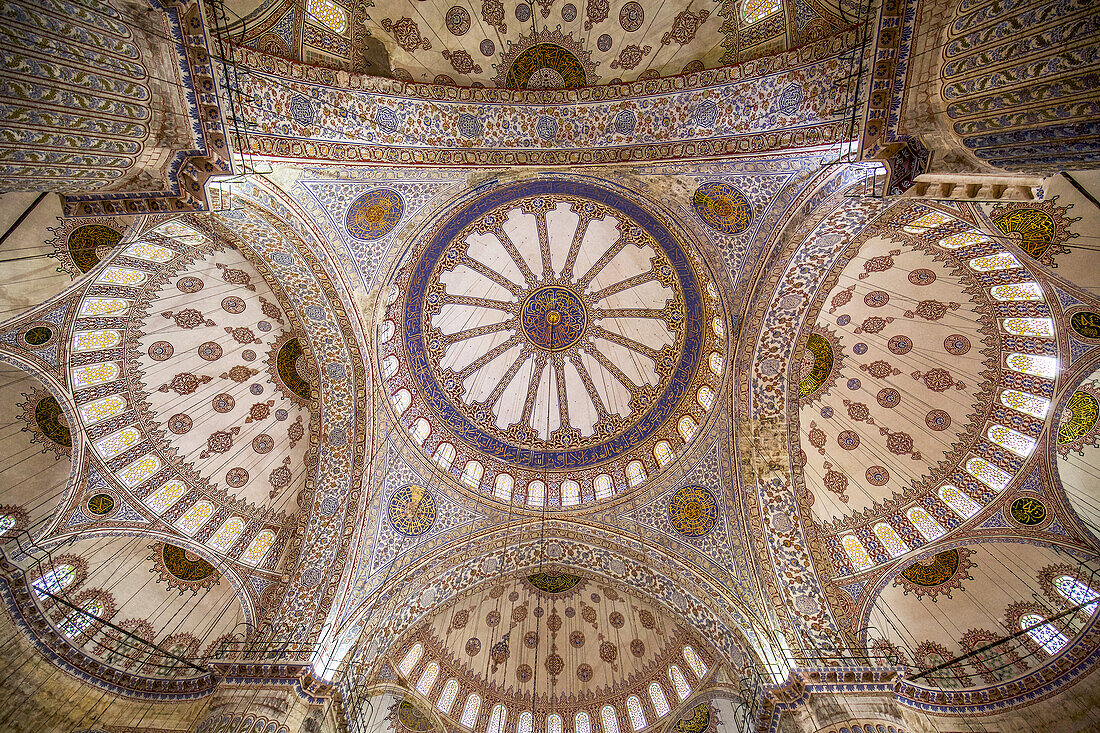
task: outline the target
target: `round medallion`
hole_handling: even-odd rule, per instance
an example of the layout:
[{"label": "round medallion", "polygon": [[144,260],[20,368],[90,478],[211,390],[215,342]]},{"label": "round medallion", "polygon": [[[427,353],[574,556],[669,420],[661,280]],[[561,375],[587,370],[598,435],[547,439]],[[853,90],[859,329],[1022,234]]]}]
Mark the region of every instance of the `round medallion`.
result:
[{"label": "round medallion", "polygon": [[389,501],[388,510],[391,523],[397,531],[407,536],[416,536],[421,535],[428,531],[434,522],[436,514],[436,504],[433,495],[426,488],[416,485],[407,485],[394,492]]},{"label": "round medallion", "polygon": [[155,361],[164,361],[170,358],[174,353],[174,347],[169,341],[156,341],[148,347],[148,353],[151,359]]},{"label": "round medallion", "polygon": [[489,57],[495,53],[495,45],[493,41],[489,39],[483,39],[479,45],[479,49],[483,56]]},{"label": "round medallion", "polygon": [[938,409],[933,409],[926,414],[926,424],[928,428],[934,431],[943,431],[950,427],[952,421],[950,415],[946,411]]},{"label": "round medallion", "polygon": [[49,343],[53,338],[54,332],[50,327],[43,325],[38,325],[29,329],[23,334],[22,338],[25,344],[33,348],[43,346]]},{"label": "round medallion", "polygon": [[236,296],[228,296],[221,301],[221,308],[227,312],[233,314],[238,314],[244,311],[246,307],[246,304],[244,300]]},{"label": "round medallion", "polygon": [[966,337],[960,334],[952,334],[947,337],[944,342],[944,350],[953,355],[962,355],[966,353],[970,350],[971,346],[970,340]]},{"label": "round medallion", "polygon": [[865,473],[866,480],[872,485],[877,486],[885,485],[889,480],[889,471],[883,466],[876,465],[868,468]]},{"label": "round medallion", "polygon": [[717,503],[713,495],[705,488],[698,486],[686,486],[678,490],[673,497],[668,509],[670,523],[677,532],[688,537],[700,537],[707,534],[714,527],[717,520]]},{"label": "round medallion", "polygon": [[403,700],[398,708],[397,716],[400,727],[406,731],[413,733],[428,733],[433,730],[432,720],[415,705],[407,700]]},{"label": "round medallion", "polygon": [[197,349],[198,356],[207,361],[214,361],[220,358],[223,354],[223,349],[218,343],[211,341],[201,343]]},{"label": "round medallion", "polygon": [[1091,341],[1100,340],[1100,313],[1088,311],[1078,311],[1071,316],[1070,321],[1070,325],[1072,329],[1078,336]]},{"label": "round medallion", "polygon": [[564,47],[553,43],[539,43],[523,51],[512,63],[508,70],[505,86],[514,89],[544,89],[581,88],[587,85],[587,76],[584,66],[576,56]]},{"label": "round medallion", "polygon": [[176,413],[169,418],[167,425],[169,429],[173,434],[180,435],[185,434],[191,430],[193,426],[193,422],[189,415],[185,413]]},{"label": "round medallion", "polygon": [[642,5],[635,1],[631,0],[622,7],[619,14],[619,22],[621,27],[628,32],[632,32],[637,30],[641,27],[644,20],[644,13]]},{"label": "round medallion", "polygon": [[514,13],[517,20],[524,23],[531,19],[531,8],[529,4],[520,3],[515,9]]},{"label": "round medallion", "polygon": [[564,5],[561,11],[562,19],[567,22],[571,22],[575,20],[577,16],[577,9],[575,5],[571,3]]},{"label": "round medallion", "polygon": [[1036,525],[1042,523],[1045,519],[1047,515],[1047,511],[1043,503],[1039,500],[1033,497],[1025,496],[1016,499],[1012,504],[1010,510],[1010,514],[1013,519],[1021,524],[1028,526]]},{"label": "round medallion", "polygon": [[901,396],[897,389],[890,388],[883,388],[878,393],[876,398],[878,403],[883,407],[888,409],[895,408],[901,401]]},{"label": "round medallion", "polygon": [[698,187],[693,197],[693,206],[695,211],[705,223],[720,232],[728,234],[738,234],[746,230],[752,222],[752,209],[747,199],[741,191],[729,184],[720,182],[708,182]]},{"label": "round medallion", "polygon": [[959,566],[959,552],[955,550],[949,550],[938,554],[931,558],[919,561],[902,570],[902,575],[908,580],[918,586],[930,587],[942,585],[953,577]]},{"label": "round medallion", "polygon": [[245,485],[248,481],[249,476],[246,469],[240,467],[236,467],[231,469],[226,473],[225,478],[227,485],[233,488],[239,488]]},{"label": "round medallion", "polygon": [[183,293],[188,294],[196,293],[204,287],[204,283],[200,278],[192,276],[186,276],[178,280],[176,284],[177,288]]},{"label": "round medallion", "polygon": [[354,237],[364,240],[374,240],[386,235],[396,226],[404,211],[404,202],[400,195],[392,189],[380,188],[367,192],[356,198],[347,211],[345,221],[348,232]]},{"label": "round medallion", "polygon": [[162,548],[162,556],[165,569],[178,580],[190,582],[202,581],[210,577],[214,572],[214,567],[199,556],[189,551],[174,545],[164,544]]},{"label": "round medallion", "polygon": [[95,516],[104,516],[111,512],[115,505],[115,500],[111,495],[104,493],[99,493],[89,498],[87,504],[88,512]]},{"label": "round medallion", "polygon": [[613,40],[611,36],[607,34],[601,34],[597,40],[597,49],[602,52],[606,52],[610,50],[613,44]]},{"label": "round medallion", "polygon": [[909,273],[908,278],[911,283],[915,285],[922,286],[929,285],[937,279],[935,272],[926,268],[918,268]]},{"label": "round medallion", "polygon": [[1063,409],[1059,423],[1057,441],[1060,446],[1069,445],[1076,443],[1087,436],[1094,428],[1100,415],[1100,403],[1091,392],[1080,389],[1073,393]]},{"label": "round medallion", "polygon": [[92,224],[78,227],[71,233],[67,242],[67,248],[74,264],[83,272],[87,272],[97,265],[104,256],[121,241],[122,233],[102,224]]},{"label": "round medallion", "polygon": [[567,289],[557,286],[549,286],[538,289],[529,295],[522,306],[520,322],[525,335],[533,346],[550,351],[559,351],[567,349],[577,343],[583,334],[588,320],[584,305],[578,297]]},{"label": "round medallion", "polygon": [[467,9],[461,6],[456,5],[451,7],[447,12],[445,16],[445,24],[448,30],[455,36],[463,36],[470,28],[471,22],[471,18]]}]

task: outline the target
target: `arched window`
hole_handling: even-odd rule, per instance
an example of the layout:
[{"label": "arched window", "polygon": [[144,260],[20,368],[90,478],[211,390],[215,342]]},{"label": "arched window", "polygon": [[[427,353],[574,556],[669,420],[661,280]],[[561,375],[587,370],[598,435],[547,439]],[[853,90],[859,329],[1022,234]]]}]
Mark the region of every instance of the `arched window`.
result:
[{"label": "arched window", "polygon": [[655,459],[660,466],[664,467],[671,463],[674,458],[674,453],[668,441],[662,440],[655,443],[653,450]]},{"label": "arched window", "polygon": [[124,315],[130,306],[130,301],[118,298],[86,298],[81,305],[78,317],[113,316],[117,316]]},{"label": "arched window", "polygon": [[580,484],[573,480],[567,479],[561,483],[562,506],[574,506],[580,503]]},{"label": "arched window", "polygon": [[999,301],[1039,301],[1044,300],[1042,290],[1037,282],[1020,282],[1022,283],[1004,284],[993,287],[990,291],[992,297]]},{"label": "arched window", "polygon": [[916,527],[918,531],[926,540],[931,541],[943,535],[945,531],[941,525],[924,509],[918,506],[910,508],[906,513],[907,518]]},{"label": "arched window", "polygon": [[182,480],[174,479],[164,484],[155,492],[145,500],[146,505],[153,511],[159,514],[163,512],[168,508],[176,503],[180,499],[187,489],[187,486]]},{"label": "arched window", "polygon": [[715,398],[715,393],[709,386],[704,385],[697,391],[697,403],[705,410],[710,410],[714,404]]},{"label": "arched window", "polygon": [[96,449],[102,458],[109,460],[137,444],[142,439],[142,433],[136,427],[130,426],[117,432],[100,439],[95,442]]},{"label": "arched window", "polygon": [[563,733],[563,721],[560,715],[556,714],[551,714],[547,720],[547,733]]},{"label": "arched window", "polygon": [[243,518],[238,516],[234,516],[229,518],[207,543],[210,548],[218,552],[226,552],[236,541],[245,528],[246,524]]},{"label": "arched window", "polygon": [[842,538],[842,544],[856,571],[860,571],[872,567],[874,563],[866,551],[862,543],[853,535],[849,534]]},{"label": "arched window", "polygon": [[1011,481],[1011,475],[980,457],[972,457],[965,462],[966,471],[995,491],[1002,491]]},{"label": "arched window", "polygon": [[610,498],[613,494],[613,481],[611,476],[607,474],[598,474],[594,481],[594,489],[596,500]]},{"label": "arched window", "polygon": [[991,441],[1023,457],[1030,456],[1036,444],[1035,440],[1003,425],[996,424],[990,426],[987,435]]},{"label": "arched window", "polygon": [[1009,269],[1020,268],[1021,266],[1014,256],[1006,252],[1003,252],[972,259],[969,263],[970,268],[979,272],[988,272]]},{"label": "arched window", "polygon": [[[123,251],[126,256],[156,262],[167,262],[175,257],[176,253],[171,249],[147,242],[136,242]],[[204,238],[188,228],[178,224],[173,228],[167,224],[157,228],[161,233],[176,239],[187,238],[191,244],[200,244]],[[180,230],[190,230],[193,236],[189,237]]]},{"label": "arched window", "polygon": [[1023,615],[1020,620],[1020,628],[1024,631],[1051,656],[1056,655],[1068,642],[1066,637],[1052,626],[1040,615],[1032,613]]},{"label": "arched window", "polygon": [[898,557],[906,553],[910,549],[897,533],[893,526],[884,522],[875,525],[873,529],[874,533],[886,548],[891,557]]},{"label": "arched window", "polygon": [[936,228],[946,223],[954,220],[954,217],[940,211],[932,211],[901,227],[906,233],[919,235],[926,233],[926,230]]},{"label": "arched window", "polygon": [[79,411],[84,422],[90,425],[101,421],[105,419],[122,413],[126,407],[126,401],[118,395],[112,395],[79,406]]},{"label": "arched window", "polygon": [[388,342],[395,332],[395,323],[391,320],[385,320],[382,325],[379,332],[380,341],[384,343]]},{"label": "arched window", "polygon": [[182,516],[176,522],[178,528],[185,533],[191,535],[207,522],[214,512],[214,507],[210,502],[204,501],[200,501],[195,504]]},{"label": "arched window", "polygon": [[535,480],[528,483],[527,503],[529,506],[542,507],[545,503],[545,484],[540,480]]},{"label": "arched window", "polygon": [[16,518],[13,514],[7,513],[0,516],[0,536],[2,536],[14,527],[16,523]]},{"label": "arched window", "polygon": [[634,731],[640,731],[646,727],[647,723],[643,707],[637,695],[632,695],[627,698],[626,702],[628,714],[631,720],[631,724]]},{"label": "arched window", "polygon": [[68,638],[73,638],[86,631],[96,621],[101,619],[105,611],[102,601],[98,598],[93,598],[84,603],[80,610],[73,610],[59,626],[59,630]]},{"label": "arched window", "polygon": [[397,372],[399,365],[398,359],[394,355],[389,355],[383,359],[382,366],[382,376],[387,379],[392,376]]},{"label": "arched window", "polygon": [[445,471],[449,469],[456,455],[456,448],[450,443],[445,442],[439,445],[433,457],[438,466]]},{"label": "arched window", "polygon": [[481,697],[476,693],[470,693],[466,701],[460,721],[463,726],[473,728],[476,722],[481,703]]},{"label": "arched window", "polygon": [[685,415],[680,418],[678,425],[678,431],[684,441],[689,442],[693,439],[697,432],[698,426],[695,420],[691,416]]},{"label": "arched window", "polygon": [[712,352],[709,357],[709,366],[712,372],[717,375],[721,375],[723,368],[723,362],[721,354],[717,352]]},{"label": "arched window", "polygon": [[690,696],[691,690],[684,675],[677,665],[672,665],[668,671],[670,679],[677,694],[681,701],[685,700]]},{"label": "arched window", "polygon": [[445,683],[436,706],[439,711],[445,715],[449,715],[457,696],[459,689],[458,681],[452,678]]},{"label": "arched window", "polygon": [[510,474],[502,473],[497,475],[494,485],[494,496],[499,500],[511,503],[514,484],[514,479]]},{"label": "arched window", "polygon": [[972,230],[956,234],[943,239],[939,242],[940,246],[949,249],[958,249],[976,244],[988,242],[989,238],[985,235],[977,231]]},{"label": "arched window", "polygon": [[423,653],[423,647],[420,643],[416,643],[408,651],[398,666],[398,670],[402,675],[407,677],[415,667]]},{"label": "arched window", "polygon": [[416,686],[417,691],[426,696],[428,695],[434,685],[440,669],[439,664],[433,661],[426,666]]},{"label": "arched window", "polygon": [[1054,326],[1052,318],[1030,318],[1019,317],[1004,319],[1002,322],[1004,330],[1011,334],[1025,336],[1050,339],[1054,338]]},{"label": "arched window", "polygon": [[1000,396],[1001,403],[1009,408],[1041,419],[1045,418],[1050,406],[1050,401],[1038,396],[1016,390],[1004,390]]},{"label": "arched window", "polygon": [[725,335],[725,329],[724,322],[721,318],[716,316],[712,320],[712,327],[715,333],[719,338],[723,338]]},{"label": "arched window", "polygon": [[582,711],[576,714],[575,719],[575,733],[591,733],[591,724],[589,716],[586,712]]},{"label": "arched window", "polygon": [[63,564],[55,567],[34,581],[31,586],[39,599],[47,599],[49,594],[58,595],[75,580],[76,576],[74,566],[67,564]]},{"label": "arched window", "polygon": [[517,725],[516,733],[533,733],[533,714],[529,711],[525,711],[520,714]]},{"label": "arched window", "polygon": [[507,714],[506,708],[501,704],[497,704],[492,708],[487,729],[487,733],[503,733]]},{"label": "arched window", "polygon": [[649,685],[648,692],[649,696],[658,717],[662,717],[666,715],[670,712],[670,708],[663,690],[659,683],[653,682]]},{"label": "arched window", "polygon": [[128,465],[118,473],[118,478],[130,488],[136,487],[157,473],[161,467],[160,459],[155,455],[149,454],[133,462]]},{"label": "arched window", "polygon": [[97,282],[117,285],[136,286],[144,282],[148,277],[147,273],[137,269],[117,267],[109,267],[97,278]]},{"label": "arched window", "polygon": [[391,396],[391,403],[396,414],[401,415],[408,409],[411,404],[411,393],[406,389],[402,388]]},{"label": "arched window", "polygon": [[970,518],[980,511],[979,505],[955,486],[949,484],[943,486],[939,489],[938,494],[945,503],[962,518]]},{"label": "arched window", "polygon": [[338,34],[343,34],[347,28],[347,12],[331,0],[308,0],[307,9],[307,14]]},{"label": "arched window", "polygon": [[417,445],[422,445],[429,435],[431,431],[431,427],[428,421],[424,418],[418,418],[414,423],[410,432],[414,442]]},{"label": "arched window", "polygon": [[780,6],[779,0],[745,0],[742,6],[742,10],[744,19],[746,25],[757,22],[779,10]]},{"label": "arched window", "polygon": [[1083,610],[1090,616],[1096,612],[1098,605],[1095,600],[1100,598],[1100,594],[1088,586],[1085,582],[1067,575],[1062,575],[1054,580],[1053,584],[1056,590],[1075,606],[1083,606]]},{"label": "arched window", "polygon": [[683,652],[684,659],[695,675],[697,679],[702,679],[706,672],[706,666],[701,658],[697,654],[693,648],[689,645],[685,645]]},{"label": "arched window", "polygon": [[467,462],[460,477],[460,481],[464,484],[472,488],[477,488],[481,482],[484,470],[483,465],[477,461],[472,460]]},{"label": "arched window", "polygon": [[85,331],[74,334],[73,345],[73,351],[86,351],[106,349],[113,347],[121,341],[121,336],[120,332],[113,330],[98,330],[94,331]]},{"label": "arched window", "polygon": [[600,715],[603,729],[603,733],[620,733],[620,729],[616,711],[611,705],[606,705],[601,708]]},{"label": "arched window", "polygon": [[274,533],[269,530],[264,530],[255,537],[245,552],[241,555],[241,561],[246,564],[257,565],[265,558],[274,541],[275,537]]},{"label": "arched window", "polygon": [[1054,379],[1058,373],[1058,361],[1056,357],[1041,356],[1019,353],[1011,353],[1006,358],[1006,365],[1011,369],[1018,372],[1049,379]]},{"label": "arched window", "polygon": [[626,473],[629,485],[632,487],[638,486],[646,480],[647,476],[644,466],[639,460],[629,462],[626,468]]}]

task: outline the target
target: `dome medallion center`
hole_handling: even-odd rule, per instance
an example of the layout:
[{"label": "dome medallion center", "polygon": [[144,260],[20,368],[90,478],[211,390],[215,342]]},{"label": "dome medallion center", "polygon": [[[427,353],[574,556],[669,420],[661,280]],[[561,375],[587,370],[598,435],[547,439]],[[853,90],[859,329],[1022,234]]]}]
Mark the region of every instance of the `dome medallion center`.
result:
[{"label": "dome medallion center", "polygon": [[521,326],[526,337],[531,344],[538,348],[550,351],[561,351],[569,348],[578,342],[583,334],[587,323],[587,314],[583,303],[571,290],[558,286],[546,286],[533,291],[525,300],[521,312]]}]

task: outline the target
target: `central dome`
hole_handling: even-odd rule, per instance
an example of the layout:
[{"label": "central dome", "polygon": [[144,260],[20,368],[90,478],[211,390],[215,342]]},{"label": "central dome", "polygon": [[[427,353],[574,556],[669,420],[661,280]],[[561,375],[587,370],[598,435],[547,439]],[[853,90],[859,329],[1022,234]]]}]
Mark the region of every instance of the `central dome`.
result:
[{"label": "central dome", "polygon": [[[706,358],[708,336],[721,340],[706,324],[712,323],[716,300],[704,297],[696,262],[667,222],[652,213],[655,209],[613,189],[563,178],[547,178],[498,187],[452,211],[428,231],[402,278],[405,301],[391,305],[392,322],[403,324],[403,358],[391,381],[408,388],[412,407],[404,416],[415,435],[417,415],[430,422],[434,457],[442,442],[453,443],[463,460],[444,452],[457,473],[471,459],[482,469],[463,474],[462,483],[481,486],[486,460],[492,473],[528,474],[545,482],[547,472],[575,473],[605,466],[604,493],[618,493],[617,487],[639,485],[648,471],[625,470],[631,454],[667,435],[664,442],[688,442],[695,433],[666,435],[688,393],[718,374],[698,367]],[[570,505],[556,484],[539,488],[547,505]],[[500,491],[493,483],[488,492],[511,501],[511,485]]]}]

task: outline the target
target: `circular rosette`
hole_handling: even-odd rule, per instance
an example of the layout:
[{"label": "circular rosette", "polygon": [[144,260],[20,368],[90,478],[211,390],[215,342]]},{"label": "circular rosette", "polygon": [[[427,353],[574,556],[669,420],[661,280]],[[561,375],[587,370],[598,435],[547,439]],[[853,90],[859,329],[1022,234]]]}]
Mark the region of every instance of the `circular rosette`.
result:
[{"label": "circular rosette", "polygon": [[711,182],[701,185],[696,191],[693,198],[693,209],[705,223],[720,232],[728,234],[738,234],[745,231],[750,225],[753,218],[752,209],[746,197],[741,191],[729,184],[718,182]]},{"label": "circular rosette", "polygon": [[700,537],[710,533],[717,521],[718,514],[716,498],[706,489],[698,486],[688,486],[680,489],[673,496],[668,509],[670,523],[677,532],[687,537]]},{"label": "circular rosette", "polygon": [[380,188],[369,191],[356,198],[347,211],[345,221],[348,232],[354,237],[364,240],[373,240],[385,236],[396,226],[404,212],[404,201],[395,190],[384,188]]}]

